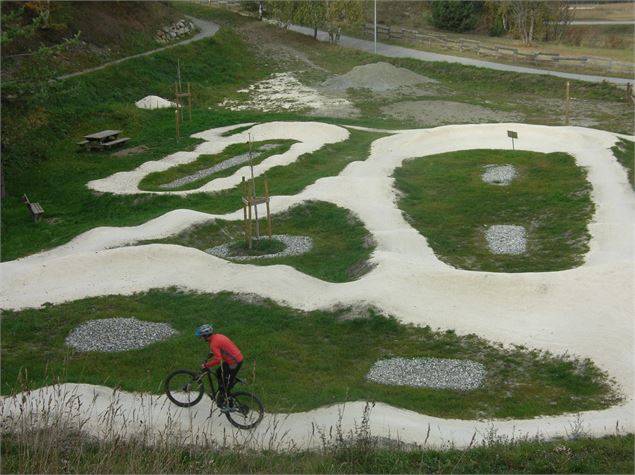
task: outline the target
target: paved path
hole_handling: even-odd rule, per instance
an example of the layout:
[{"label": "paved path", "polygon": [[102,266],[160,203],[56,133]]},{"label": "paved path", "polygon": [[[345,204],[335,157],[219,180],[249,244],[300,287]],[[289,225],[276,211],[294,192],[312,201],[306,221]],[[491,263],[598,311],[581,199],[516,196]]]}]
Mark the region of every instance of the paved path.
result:
[{"label": "paved path", "polygon": [[121,63],[131,59],[149,55],[177,46],[183,45],[206,38],[213,36],[219,30],[219,25],[212,22],[199,19],[186,15],[187,18],[191,20],[200,31],[194,36],[185,40],[159,48],[109,62],[96,67],[58,77],[58,80],[61,80],[82,75],[102,69],[106,68],[112,65]]},{"label": "paved path", "polygon": [[[623,403],[604,410],[529,419],[458,420],[438,418],[378,403],[367,420],[372,434],[433,447],[465,447],[487,441],[489,434],[516,440],[523,436],[566,437],[578,426],[587,434],[597,436],[634,431],[633,318],[633,281],[635,198],[625,172],[609,150],[619,137],[611,132],[575,127],[553,127],[523,124],[477,124],[397,131],[373,142],[367,159],[353,162],[336,176],[322,178],[294,196],[272,196],[271,208],[274,214],[311,199],[330,202],[352,211],[364,224],[378,244],[372,256],[373,270],[356,281],[330,284],[283,265],[265,267],[229,262],[189,247],[162,244],[138,245],[140,241],[166,237],[209,219],[242,220],[242,210],[224,215],[213,215],[185,209],[175,210],[135,227],[96,227],[58,248],[0,264],[0,308],[18,309],[105,295],[125,295],[173,286],[199,292],[249,292],[307,311],[363,302],[399,318],[401,322],[454,330],[461,335],[473,333],[490,341],[589,358],[614,378],[625,397]],[[407,159],[458,150],[510,148],[506,132],[511,127],[519,133],[516,149],[570,153],[587,172],[595,205],[594,221],[588,225],[591,238],[583,266],[560,272],[512,273],[469,272],[448,266],[437,258],[424,236],[410,226],[399,209],[392,174]],[[19,421],[26,417],[43,426],[57,414],[87,422],[83,429],[98,437],[111,434],[155,436],[176,431],[192,443],[208,440],[257,448],[322,447],[321,435],[355,432],[364,414],[365,401],[347,402],[296,414],[268,414],[259,429],[247,433],[232,429],[224,419],[209,415],[209,401],[190,409],[177,409],[161,395],[122,393],[102,386],[69,384],[43,388],[0,401],[0,419]],[[315,122],[253,124],[251,128],[225,138],[223,134],[244,124],[208,130],[195,135],[204,140],[194,151],[143,164],[131,184],[163,163],[174,165],[179,160],[190,161],[216,147],[248,139],[248,133],[260,139],[271,136],[301,139],[284,157],[270,158],[288,164],[316,145],[344,140],[349,134],[340,126]],[[129,182],[119,173],[100,181],[102,185]],[[118,193],[135,191],[122,186]]]},{"label": "paved path", "polygon": [[[592,75],[579,74],[548,70],[504,64],[456,56],[427,52],[399,46],[385,44],[377,42],[377,54],[390,57],[397,57],[412,58],[424,61],[437,61],[455,63],[504,71],[508,71],[529,74],[538,74],[555,76],[568,79],[595,82],[601,82],[605,81],[620,85],[635,82],[635,77],[630,79]],[[339,44],[345,47],[357,49],[369,52],[374,52],[374,42],[347,36],[341,36]],[[288,29],[304,34],[312,36],[314,29],[291,24]],[[329,41],[328,33],[319,30],[317,38],[321,41]]]}]

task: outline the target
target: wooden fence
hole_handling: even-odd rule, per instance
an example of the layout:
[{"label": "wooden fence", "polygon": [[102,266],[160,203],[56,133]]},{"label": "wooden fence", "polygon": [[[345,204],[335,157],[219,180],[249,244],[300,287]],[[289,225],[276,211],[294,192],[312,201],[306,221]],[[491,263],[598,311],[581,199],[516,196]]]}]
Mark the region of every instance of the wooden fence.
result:
[{"label": "wooden fence", "polygon": [[[563,56],[558,53],[532,52],[522,52],[515,48],[499,45],[493,45],[463,38],[455,38],[440,34],[421,33],[415,30],[403,29],[393,29],[389,26],[383,25],[377,25],[377,39],[397,39],[417,43],[426,44],[430,47],[433,45],[448,49],[474,52],[478,55],[485,55],[497,58],[506,58],[515,61],[520,61],[536,65],[564,65],[574,67],[590,67],[605,71],[607,73],[614,73],[635,74],[635,64],[605,58],[590,56]],[[363,33],[374,36],[374,28],[372,24],[365,24]]]}]

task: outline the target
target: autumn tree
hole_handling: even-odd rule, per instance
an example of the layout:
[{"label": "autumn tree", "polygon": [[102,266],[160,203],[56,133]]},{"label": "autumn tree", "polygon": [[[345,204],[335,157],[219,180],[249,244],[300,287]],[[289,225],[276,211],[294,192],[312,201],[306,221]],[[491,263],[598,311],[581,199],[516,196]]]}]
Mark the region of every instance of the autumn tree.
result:
[{"label": "autumn tree", "polygon": [[275,0],[267,2],[267,10],[271,16],[284,24],[297,23],[313,28],[313,36],[315,40],[319,29],[326,29],[332,38],[342,28],[354,25],[363,20],[363,5],[361,1],[355,0],[320,0],[310,1]]},{"label": "autumn tree", "polygon": [[518,0],[511,1],[489,0],[486,4],[487,17],[490,24],[490,31],[496,34],[500,34],[504,31],[509,31],[517,37],[526,45],[530,45],[536,40],[552,41],[561,39],[568,26],[573,18],[573,11],[569,7],[568,1],[562,0],[542,1]]}]

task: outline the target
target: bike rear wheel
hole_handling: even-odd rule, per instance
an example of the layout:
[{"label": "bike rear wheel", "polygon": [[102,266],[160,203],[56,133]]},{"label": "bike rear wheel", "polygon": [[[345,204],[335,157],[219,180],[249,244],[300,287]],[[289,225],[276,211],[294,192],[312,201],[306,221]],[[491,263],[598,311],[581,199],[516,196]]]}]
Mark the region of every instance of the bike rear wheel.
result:
[{"label": "bike rear wheel", "polygon": [[232,425],[241,429],[250,429],[255,427],[262,421],[264,414],[264,407],[261,401],[254,394],[246,392],[237,392],[229,395],[228,406],[228,412],[226,412],[226,417]]},{"label": "bike rear wheel", "polygon": [[184,369],[179,369],[170,373],[166,378],[164,386],[166,394],[173,403],[181,407],[190,407],[195,405],[202,399],[204,392],[204,384],[199,373]]}]

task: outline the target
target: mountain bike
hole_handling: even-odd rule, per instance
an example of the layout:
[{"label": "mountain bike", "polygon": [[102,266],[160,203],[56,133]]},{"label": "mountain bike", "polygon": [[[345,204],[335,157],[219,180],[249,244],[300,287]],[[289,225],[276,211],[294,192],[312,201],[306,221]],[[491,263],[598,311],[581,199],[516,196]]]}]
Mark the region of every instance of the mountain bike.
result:
[{"label": "mountain bike", "polygon": [[[210,389],[207,394],[215,403],[221,392],[221,385],[218,380],[216,386],[213,381],[209,370],[192,371],[185,369],[177,369],[167,375],[164,385],[166,394],[171,401],[181,407],[191,407],[199,403],[205,393],[205,379],[207,379]],[[264,415],[264,406],[257,396],[249,392],[243,391],[232,392],[233,390],[226,396],[225,406],[220,408],[232,425],[241,429],[252,429],[260,423]],[[245,384],[245,381],[237,377],[235,382]]]}]

